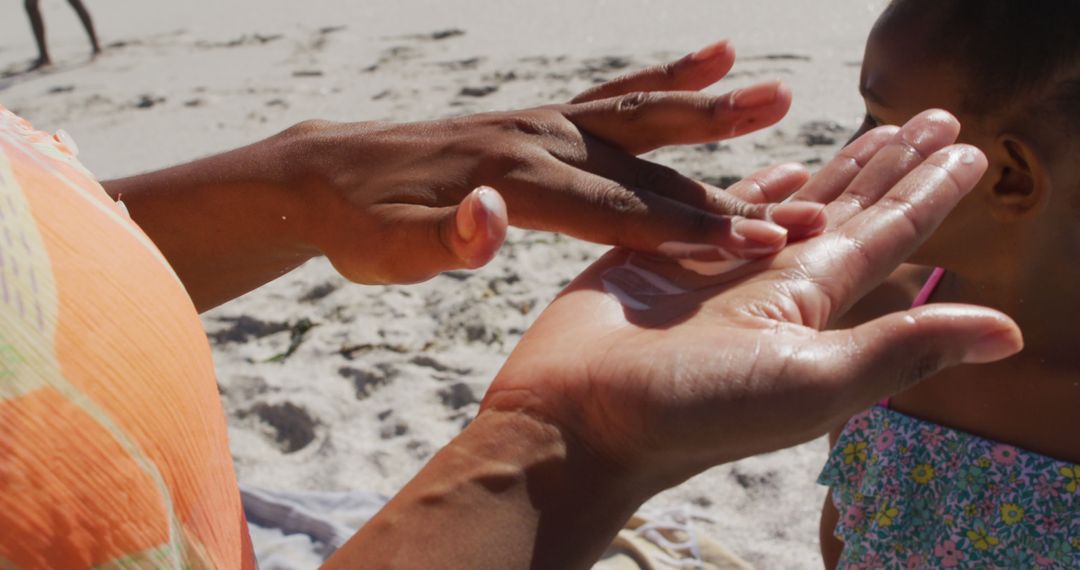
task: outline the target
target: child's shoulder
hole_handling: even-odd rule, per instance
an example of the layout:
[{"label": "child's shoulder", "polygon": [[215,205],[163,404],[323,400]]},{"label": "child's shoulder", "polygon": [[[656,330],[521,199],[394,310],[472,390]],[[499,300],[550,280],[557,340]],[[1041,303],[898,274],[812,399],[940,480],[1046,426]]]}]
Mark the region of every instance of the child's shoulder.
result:
[{"label": "child's shoulder", "polygon": [[846,312],[835,324],[834,328],[849,328],[888,314],[909,309],[917,295],[932,273],[932,267],[909,264],[903,264],[895,271],[879,286],[870,292]]}]

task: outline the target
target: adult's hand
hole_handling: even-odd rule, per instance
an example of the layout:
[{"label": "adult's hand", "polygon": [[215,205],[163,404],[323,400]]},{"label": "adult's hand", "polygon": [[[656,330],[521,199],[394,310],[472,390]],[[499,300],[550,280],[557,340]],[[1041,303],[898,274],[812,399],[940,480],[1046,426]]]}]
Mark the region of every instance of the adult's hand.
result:
[{"label": "adult's hand", "polygon": [[[350,124],[308,123],[296,130],[311,194],[323,195],[313,240],[346,277],[362,283],[421,281],[443,270],[484,265],[501,244],[507,222],[519,227],[560,232],[589,241],[654,252],[671,243],[708,245],[718,257],[757,257],[777,251],[785,244],[787,231],[798,237],[823,228],[819,210],[808,204],[754,204],[635,156],[668,145],[702,143],[742,135],[777,122],[789,110],[791,92],[779,82],[765,83],[720,96],[696,92],[723,77],[734,63],[734,51],[723,41],[669,64],[643,70],[595,87],[566,104],[411,124],[358,123]],[[785,193],[806,181],[804,170],[789,168]]]},{"label": "adult's hand", "polygon": [[[655,252],[666,244],[707,246],[715,258],[750,258],[775,253],[791,238],[821,230],[824,221],[814,204],[753,204],[635,156],[664,145],[699,143],[741,135],[777,122],[790,107],[790,92],[778,82],[766,83],[717,97],[695,91],[721,79],[733,65],[734,52],[724,41],[669,64],[640,71],[593,88],[566,104],[413,124],[306,122],[255,145],[166,170],[104,183],[108,192],[119,197],[173,265],[200,310],[211,307],[271,280],[315,255],[325,254],[347,278],[364,283],[415,282],[445,270],[477,267],[489,261],[502,242],[507,224],[563,232],[579,238]],[[807,180],[807,173],[798,166],[774,172],[780,180],[766,201],[778,202]]]},{"label": "adult's hand", "polygon": [[1020,333],[1010,319],[993,310],[951,305],[932,305],[892,315],[851,330],[825,331],[830,322],[885,277],[925,239],[985,171],[985,159],[974,147],[944,147],[955,140],[960,125],[943,110],[920,114],[901,130],[882,128],[849,146],[800,193],[829,203],[827,232],[803,243],[790,245],[776,256],[716,276],[701,275],[668,262],[616,249],[591,267],[546,310],[524,338],[488,394],[485,408],[536,399],[529,409],[574,433],[584,444],[617,465],[656,465],[665,485],[712,465],[805,441],[822,434],[839,420],[947,366],[998,359],[1020,348]]},{"label": "adult's hand", "polygon": [[[400,554],[417,566],[447,554],[453,567],[581,568],[597,557],[627,516],[648,497],[711,466],[818,437],[843,418],[946,367],[999,360],[1020,350],[1022,342],[1017,326],[1000,312],[971,306],[931,305],[888,316],[851,330],[824,331],[830,321],[881,281],[927,237],[984,173],[986,160],[975,147],[952,146],[960,127],[949,114],[939,111],[920,114],[899,131],[888,126],[871,132],[846,149],[799,193],[828,203],[826,232],[765,259],[715,275],[702,275],[672,263],[617,249],[596,262],[548,307],[524,337],[486,395],[477,419],[388,508],[342,555],[342,561],[366,548],[376,555],[407,547],[401,542],[410,527],[425,540],[426,550]],[[470,523],[456,531],[450,546],[406,524],[409,520],[442,529],[451,528],[455,516]],[[715,267],[695,262],[698,271]]]}]

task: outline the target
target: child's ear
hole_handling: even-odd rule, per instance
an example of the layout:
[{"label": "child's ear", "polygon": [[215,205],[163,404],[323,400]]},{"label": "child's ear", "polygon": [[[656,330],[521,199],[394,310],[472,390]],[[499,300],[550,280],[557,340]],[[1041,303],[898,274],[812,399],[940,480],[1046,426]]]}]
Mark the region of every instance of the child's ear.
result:
[{"label": "child's ear", "polygon": [[1014,221],[1026,218],[1035,214],[1049,201],[1050,189],[1041,158],[1032,146],[1022,139],[1012,135],[1001,135],[996,142],[995,155],[997,166],[993,173],[995,177],[991,189],[990,204],[995,217],[1003,221]]}]

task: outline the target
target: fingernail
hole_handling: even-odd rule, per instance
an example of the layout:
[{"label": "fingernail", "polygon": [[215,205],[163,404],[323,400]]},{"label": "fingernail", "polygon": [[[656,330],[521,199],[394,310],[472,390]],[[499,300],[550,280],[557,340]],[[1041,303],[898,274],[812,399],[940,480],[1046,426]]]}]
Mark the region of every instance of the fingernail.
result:
[{"label": "fingernail", "polygon": [[826,205],[813,202],[789,202],[774,207],[769,214],[769,220],[784,227],[798,226],[803,227],[813,227],[824,226],[826,221],[824,211]]},{"label": "fingernail", "polygon": [[787,229],[776,224],[762,220],[748,219],[742,219],[734,223],[732,229],[732,233],[737,237],[764,244],[773,244],[785,240],[788,233]]},{"label": "fingernail", "polygon": [[940,132],[954,130],[958,132],[959,125],[956,119],[948,112],[942,110],[932,109],[919,114],[901,128],[900,135],[902,139],[921,151],[925,151],[924,146],[930,141],[938,137]]},{"label": "fingernail", "polygon": [[479,190],[474,190],[463,202],[458,209],[456,216],[456,224],[459,237],[465,242],[471,242],[476,235],[477,225],[476,217],[477,215],[477,207],[480,203],[478,194]]},{"label": "fingernail", "polygon": [[935,162],[949,172],[960,190],[966,193],[975,187],[987,169],[987,160],[982,152],[975,147],[967,145],[953,145],[938,152],[937,156],[932,157],[931,162]]},{"label": "fingernail", "polygon": [[771,255],[778,253],[784,246],[784,242],[779,242],[771,245],[767,245],[754,247],[746,247],[739,250],[742,259],[754,259]]},{"label": "fingernail", "polygon": [[657,248],[657,252],[668,257],[679,259],[690,258],[710,254],[721,250],[716,245],[688,243],[686,242],[666,242],[661,244]]},{"label": "fingernail", "polygon": [[760,107],[768,105],[776,101],[781,84],[778,80],[770,83],[761,84],[738,90],[731,95],[731,108],[735,110],[746,110]]},{"label": "fingernail", "polygon": [[707,244],[679,242],[666,242],[657,247],[657,253],[676,260],[691,260],[704,263],[713,263],[732,260],[739,261],[775,253],[778,248],[777,246],[740,247],[738,256],[725,248]]},{"label": "fingernail", "polygon": [[489,233],[494,234],[497,230],[496,226],[499,224],[499,220],[506,217],[506,208],[505,203],[491,187],[481,187],[476,190],[479,203],[486,211],[486,217]]},{"label": "fingernail", "polygon": [[720,54],[727,51],[729,47],[729,43],[726,39],[703,48],[698,51],[688,55],[687,60],[695,62],[703,62],[714,58]]},{"label": "fingernail", "polygon": [[685,259],[683,260],[678,260],[679,265],[687,270],[703,276],[714,277],[732,271],[749,263],[749,260],[741,260],[719,261],[711,262]]},{"label": "fingernail", "polygon": [[1023,347],[1023,339],[1013,328],[988,334],[979,339],[968,349],[961,361],[966,364],[983,364],[998,361],[1013,355],[1021,351]]}]

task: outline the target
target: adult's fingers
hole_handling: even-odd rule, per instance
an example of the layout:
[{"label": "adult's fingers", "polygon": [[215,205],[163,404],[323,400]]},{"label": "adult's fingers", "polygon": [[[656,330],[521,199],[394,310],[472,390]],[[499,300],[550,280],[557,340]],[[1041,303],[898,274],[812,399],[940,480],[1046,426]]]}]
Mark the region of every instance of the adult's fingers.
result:
[{"label": "adult's fingers", "polygon": [[799,240],[818,234],[826,228],[827,218],[824,212],[825,206],[816,202],[798,201],[793,200],[785,203],[777,203],[786,199],[807,182],[810,175],[803,165],[796,163],[787,163],[764,168],[739,181],[727,189],[728,194],[751,203],[765,206],[763,218],[786,228],[789,232],[789,240]]},{"label": "adult's fingers", "polygon": [[731,185],[726,189],[727,193],[747,202],[758,204],[765,204],[781,202],[803,186],[811,178],[808,170],[802,165],[798,163],[783,163],[776,165],[772,165],[758,170]]},{"label": "adult's fingers", "polygon": [[478,268],[489,262],[495,255],[505,239],[509,219],[506,203],[497,191],[488,187],[480,187],[472,192],[461,202],[452,215],[436,216],[442,234],[441,244],[456,258],[462,261],[467,268]]},{"label": "adult's fingers", "polygon": [[850,239],[864,244],[866,251],[874,256],[900,262],[906,258],[908,253],[932,233],[962,198],[975,186],[987,169],[987,158],[978,148],[968,145],[953,145],[936,152],[896,184],[881,198],[844,224],[838,231]]},{"label": "adult's fingers", "polygon": [[634,154],[641,154],[667,145],[703,143],[743,135],[776,123],[785,115],[791,104],[791,90],[779,82],[770,82],[753,86],[720,96],[689,92],[670,92],[662,93],[636,92],[606,99],[561,107],[563,114],[580,129],[621,150]]},{"label": "adult's fingers", "polygon": [[573,99],[571,103],[580,103],[608,98],[634,92],[667,91],[698,91],[718,81],[728,73],[735,62],[735,53],[729,42],[725,40],[710,45],[675,61],[635,71],[584,91]]},{"label": "adult's fingers", "polygon": [[894,138],[899,129],[895,126],[882,126],[868,132],[845,147],[819,171],[793,196],[793,200],[810,201],[822,203],[829,203],[842,193],[869,162],[886,144]]},{"label": "adult's fingers", "polygon": [[795,240],[824,229],[824,218],[820,214],[823,207],[817,204],[778,204],[806,181],[808,175],[805,168],[797,164],[778,165],[761,170],[734,185],[727,191],[688,177],[671,168],[629,155],[591,137],[586,141],[588,161],[578,166],[582,169],[631,187],[653,192],[714,214],[762,219],[774,222],[790,230]]},{"label": "adult's fingers", "polygon": [[824,333],[819,337],[825,354],[844,355],[843,359],[834,357],[833,365],[819,368],[810,363],[808,374],[818,373],[821,382],[837,381],[842,383],[835,400],[847,408],[841,411],[845,417],[882,399],[905,390],[945,368],[959,364],[980,364],[1000,360],[1019,352],[1023,347],[1022,335],[1016,323],[1000,312],[986,308],[964,305],[935,304],[888,315],[849,330]]},{"label": "adult's fingers", "polygon": [[962,198],[973,188],[987,168],[986,158],[977,148],[966,145],[954,145],[938,151],[905,177],[873,204],[835,230],[820,237],[817,245],[795,254],[802,256],[796,263],[812,273],[811,278],[830,299],[829,312],[838,315],[888,275],[927,239]]},{"label": "adult's fingers", "polygon": [[374,277],[365,281],[393,283],[420,282],[446,270],[481,267],[492,259],[505,239],[508,222],[506,205],[501,196],[492,188],[482,187],[470,193],[457,207],[436,208],[407,204],[388,204],[376,206],[374,214],[380,219],[383,226],[379,244],[374,247]]},{"label": "adult's fingers", "polygon": [[844,192],[827,206],[826,211],[830,221],[830,227],[837,227],[875,203],[899,181],[935,152],[956,140],[960,130],[960,124],[951,114],[940,110],[930,110],[919,114],[902,127],[883,149],[877,152],[855,177]]},{"label": "adult's fingers", "polygon": [[[525,222],[526,226],[562,232],[585,240],[630,248],[638,251],[667,253],[671,250],[694,249],[696,255],[703,255],[712,259],[732,259],[755,258],[774,253],[786,244],[787,230],[771,222],[726,215],[718,215],[648,190],[626,185],[616,181],[561,164],[545,173],[543,181],[530,183],[536,186],[534,194],[543,196],[543,208],[551,212],[559,212],[558,216],[545,216],[543,221]],[[552,192],[553,187],[563,191]]]}]

